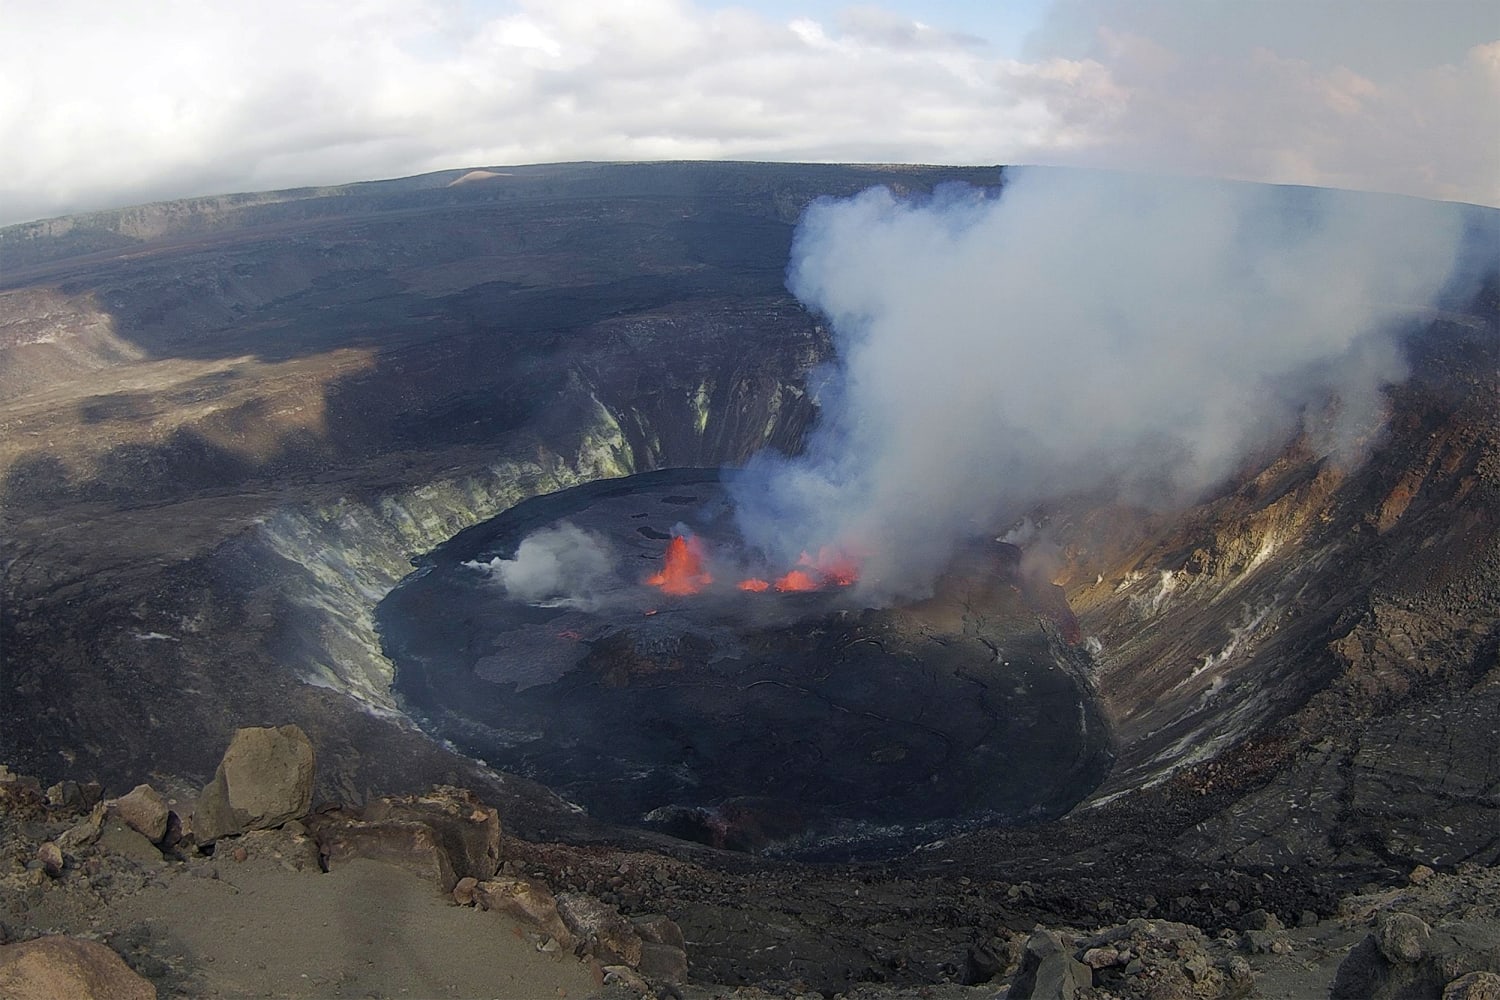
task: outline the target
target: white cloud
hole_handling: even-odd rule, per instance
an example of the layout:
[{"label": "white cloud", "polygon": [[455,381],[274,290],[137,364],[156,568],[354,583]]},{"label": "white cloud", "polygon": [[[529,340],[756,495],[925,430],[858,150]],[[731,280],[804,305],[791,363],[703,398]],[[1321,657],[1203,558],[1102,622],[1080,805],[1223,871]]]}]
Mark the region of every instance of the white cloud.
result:
[{"label": "white cloud", "polygon": [[[771,18],[744,7],[708,7],[705,0],[519,0],[485,6],[458,0],[266,0],[253,4],[141,0],[124,5],[80,0],[0,2],[0,221],[191,194],[346,181],[461,166],[577,159],[725,158],[993,163],[1028,161],[1075,162],[1393,190],[1500,203],[1500,153],[1495,142],[1500,66],[1494,38],[1474,37],[1468,50],[1439,47],[1417,62],[1324,57],[1294,32],[1258,31],[1255,52],[1184,28],[1173,4],[1154,20],[1121,21],[1115,4],[1067,5],[1090,14],[1087,37],[1053,30],[1026,60],[1004,59],[964,24],[929,24],[909,0],[854,6],[840,13]],[[1359,19],[1366,34],[1389,5],[1377,5]]]}]

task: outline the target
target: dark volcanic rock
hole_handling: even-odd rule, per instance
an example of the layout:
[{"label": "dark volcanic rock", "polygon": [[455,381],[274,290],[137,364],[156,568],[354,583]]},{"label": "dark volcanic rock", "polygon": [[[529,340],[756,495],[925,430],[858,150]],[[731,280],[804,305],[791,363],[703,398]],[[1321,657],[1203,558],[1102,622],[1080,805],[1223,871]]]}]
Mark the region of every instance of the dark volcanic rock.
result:
[{"label": "dark volcanic rock", "polygon": [[[4,232],[0,273],[0,759],[43,780],[0,782],[5,824],[46,824],[68,861],[57,886],[74,878],[103,817],[80,822],[67,782],[127,789],[147,775],[182,774],[201,785],[231,728],[270,719],[296,723],[318,747],[317,797],[349,802],[461,783],[503,809],[509,833],[547,841],[531,854],[607,843],[634,847],[628,874],[580,848],[546,874],[561,889],[610,893],[626,912],[670,911],[694,940],[693,974],[738,984],[801,981],[831,995],[881,981],[900,991],[999,968],[977,945],[1043,924],[1089,927],[1134,916],[1194,921],[1215,934],[1258,906],[1291,923],[1304,909],[1326,918],[1353,886],[1397,884],[1419,862],[1440,886],[1460,883],[1459,865],[1496,863],[1500,537],[1500,281],[1449,295],[1433,313],[1412,316],[1404,353],[1411,375],[1385,393],[1389,419],[1362,465],[1344,467],[1307,440],[1269,449],[1188,510],[1165,514],[1082,497],[1039,512],[1059,561],[1021,587],[1014,615],[985,635],[1025,625],[1038,664],[1065,663],[1102,707],[1120,755],[1091,804],[1058,820],[968,833],[914,831],[890,863],[837,867],[733,856],[600,822],[521,774],[503,775],[432,740],[403,717],[371,609],[415,568],[410,561],[527,498],[652,470],[740,465],[759,449],[795,451],[818,412],[807,374],[829,358],[829,335],[783,288],[794,222],[810,200],[883,183],[918,193],[950,179],[997,185],[997,170],[714,163],[525,167],[498,184],[447,186],[457,173],[313,193],[156,206]],[[644,703],[710,648],[686,637],[664,655],[636,628],[573,678]],[[695,818],[698,839],[753,846],[818,817],[756,796],[662,797]],[[914,725],[911,740],[842,732],[819,752],[865,747],[851,768],[877,774],[941,757],[931,733]],[[921,723],[973,707],[968,680],[944,688],[931,664],[900,704]],[[1455,894],[1401,902],[1443,942],[1448,923],[1486,904]],[[1472,273],[1494,272],[1498,213],[1464,208]],[[1098,974],[1159,969],[1177,989],[1209,992],[1162,948]],[[1038,772],[1026,761],[957,776],[932,805],[1001,774]],[[515,657],[514,691],[549,675],[546,657]],[[848,631],[859,661],[886,633],[865,621]],[[798,777],[808,748],[795,746],[768,771]],[[494,660],[474,670],[481,705],[497,686]],[[847,669],[835,695],[864,679]]]},{"label": "dark volcanic rock", "polygon": [[1491,920],[1448,920],[1430,928],[1419,919],[1407,914],[1384,915],[1376,931],[1357,944],[1340,965],[1330,993],[1333,1000],[1402,1000],[1413,997],[1440,997],[1448,983],[1474,972],[1500,973],[1500,925]]},{"label": "dark volcanic rock", "polygon": [[1028,939],[1019,969],[1012,984],[1009,996],[1022,1000],[1073,1000],[1080,990],[1093,986],[1092,969],[1075,958],[1071,950],[1056,932],[1039,929]]}]

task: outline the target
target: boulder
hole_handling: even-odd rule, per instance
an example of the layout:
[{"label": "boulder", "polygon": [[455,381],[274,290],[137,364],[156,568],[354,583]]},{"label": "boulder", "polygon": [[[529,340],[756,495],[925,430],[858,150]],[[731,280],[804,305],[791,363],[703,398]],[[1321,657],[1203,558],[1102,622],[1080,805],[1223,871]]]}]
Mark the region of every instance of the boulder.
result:
[{"label": "boulder", "polygon": [[685,938],[678,924],[663,914],[645,914],[631,917],[631,925],[645,942],[666,945],[685,950]]},{"label": "boulder", "polygon": [[169,818],[169,810],[164,798],[148,784],[140,784],[125,795],[113,801],[112,810],[128,825],[154,843],[161,843],[166,835]]},{"label": "boulder", "polygon": [[333,870],[359,857],[393,864],[415,873],[430,881],[442,892],[451,893],[459,879],[448,854],[431,828],[422,823],[408,822],[367,823],[355,819],[334,825],[318,824],[316,830],[318,849],[325,869]]},{"label": "boulder", "polygon": [[164,865],[164,859],[159,849],[142,834],[117,819],[112,819],[106,822],[97,843],[100,850],[113,855],[123,857],[145,868],[153,869]]},{"label": "boulder", "polygon": [[966,956],[964,982],[968,985],[976,985],[990,982],[1015,970],[1024,954],[1024,936],[1017,934],[996,934],[971,946]]},{"label": "boulder", "polygon": [[0,995],[10,1000],[156,1000],[157,992],[153,985],[130,969],[114,951],[99,942],[61,936],[52,936],[19,943],[0,946]]},{"label": "boulder", "polygon": [[1109,968],[1127,963],[1128,959],[1119,950],[1109,947],[1094,947],[1086,950],[1081,957],[1082,962],[1094,970]]},{"label": "boulder", "polygon": [[418,822],[431,828],[448,856],[457,878],[472,877],[480,881],[491,878],[499,869],[502,828],[497,811],[483,804],[470,790],[451,786],[438,786],[424,795],[383,797],[372,802],[362,811],[361,818],[367,822]]},{"label": "boulder", "polygon": [[536,928],[556,940],[563,949],[570,949],[574,942],[573,935],[560,914],[557,900],[546,886],[538,882],[519,878],[502,877],[480,882],[474,888],[474,899],[482,909],[497,911]]},{"label": "boulder", "polygon": [[471,876],[459,879],[452,891],[452,896],[456,905],[463,906],[469,906],[477,904],[474,893],[478,885],[478,880]]},{"label": "boulder", "polygon": [[55,809],[79,812],[89,807],[83,788],[78,782],[71,780],[64,780],[47,788],[45,795],[48,806]]},{"label": "boulder", "polygon": [[614,908],[585,893],[568,892],[557,896],[557,909],[563,921],[571,932],[586,944],[589,951],[604,965],[623,964],[634,968],[639,966],[642,955],[643,940],[632,925]]},{"label": "boulder", "polygon": [[36,858],[41,864],[44,872],[48,875],[55,878],[62,873],[64,866],[63,852],[55,842],[48,841],[41,844],[36,851]]},{"label": "boulder", "polygon": [[307,814],[311,804],[315,754],[311,742],[298,726],[242,728],[236,732],[210,783],[203,788],[191,826],[197,842],[207,845],[223,837],[257,829],[270,829]]},{"label": "boulder", "polygon": [[641,975],[651,980],[671,982],[678,982],[686,977],[688,969],[687,955],[683,948],[671,945],[647,941],[642,943],[640,960],[637,969]]},{"label": "boulder", "polygon": [[[1447,986],[1471,973],[1500,973],[1500,927],[1485,919],[1445,921],[1431,927],[1408,913],[1383,913],[1375,931],[1350,950],[1338,968],[1330,993],[1332,1000],[1399,1000],[1417,996],[1439,997]],[[1401,957],[1418,954],[1414,961]]]},{"label": "boulder", "polygon": [[1027,941],[1024,955],[1008,996],[1014,1000],[1073,1000],[1078,990],[1092,987],[1092,969],[1076,959],[1057,933],[1039,927]]},{"label": "boulder", "polygon": [[441,892],[450,893],[463,878],[481,882],[494,876],[499,867],[501,827],[497,811],[482,804],[469,790],[442,786],[425,795],[388,797],[374,801],[357,813],[338,810],[323,813],[309,821],[326,867],[333,868],[359,856],[394,863],[430,878]]},{"label": "boulder", "polygon": [[269,858],[279,862],[286,870],[319,872],[323,869],[319,847],[311,837],[295,832],[293,823],[289,823],[279,829],[250,831],[241,836],[236,843],[236,853],[243,849],[247,857]]},{"label": "boulder", "polygon": [[90,814],[79,822],[65,831],[55,839],[58,845],[64,852],[71,852],[94,843],[101,834],[106,814],[106,806],[101,802],[92,807]]},{"label": "boulder", "polygon": [[1468,973],[1447,984],[1442,995],[1442,1000],[1500,1000],[1500,975],[1492,972],[1480,971]]},{"label": "boulder", "polygon": [[1382,955],[1390,962],[1416,963],[1422,959],[1431,936],[1431,928],[1420,918],[1404,912],[1381,913],[1375,935],[1376,944]]},{"label": "boulder", "polygon": [[1273,914],[1261,908],[1251,910],[1241,922],[1241,928],[1246,931],[1282,931],[1284,927],[1280,920]]}]

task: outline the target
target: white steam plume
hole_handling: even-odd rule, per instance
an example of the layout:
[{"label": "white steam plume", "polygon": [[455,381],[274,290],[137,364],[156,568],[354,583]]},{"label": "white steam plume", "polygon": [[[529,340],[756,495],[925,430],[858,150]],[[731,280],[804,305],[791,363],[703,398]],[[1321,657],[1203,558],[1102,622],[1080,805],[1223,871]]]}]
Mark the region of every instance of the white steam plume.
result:
[{"label": "white steam plume", "polygon": [[1169,182],[1083,171],[1008,170],[1002,194],[955,186],[918,200],[902,200],[881,187],[847,200],[817,202],[805,213],[794,242],[788,286],[807,306],[828,316],[839,354],[819,392],[823,413],[801,457],[760,456],[735,488],[739,523],[747,541],[776,560],[831,542],[864,556],[862,584],[872,598],[920,595],[942,568],[958,540],[1051,497],[1078,490],[1119,489],[1139,499],[1180,502],[1223,480],[1252,451],[1292,432],[1303,411],[1337,396],[1337,415],[1318,443],[1343,458],[1380,423],[1383,385],[1404,376],[1396,327],[1438,294],[1453,267],[1462,227],[1456,206],[1328,191],[1202,182]]},{"label": "white steam plume", "polygon": [[527,602],[583,607],[592,606],[603,593],[618,586],[615,557],[606,538],[566,522],[557,526],[538,530],[521,541],[512,559],[496,558],[487,563],[473,561],[465,565],[488,571],[505,589],[510,598]]}]

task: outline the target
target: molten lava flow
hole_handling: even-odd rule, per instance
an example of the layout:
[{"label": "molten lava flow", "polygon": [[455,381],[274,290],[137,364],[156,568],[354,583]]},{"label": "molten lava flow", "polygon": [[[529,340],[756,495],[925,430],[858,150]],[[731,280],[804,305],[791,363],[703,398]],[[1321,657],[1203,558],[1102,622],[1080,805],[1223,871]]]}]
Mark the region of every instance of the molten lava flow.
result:
[{"label": "molten lava flow", "polygon": [[853,585],[858,579],[858,563],[843,551],[829,546],[824,546],[819,551],[817,559],[809,562],[821,574],[823,585],[845,587]]},{"label": "molten lava flow", "polygon": [[819,582],[804,570],[794,569],[777,580],[774,585],[775,589],[780,592],[805,592],[819,589]]},{"label": "molten lava flow", "polygon": [[672,538],[667,549],[663,568],[660,572],[647,578],[646,583],[658,587],[665,593],[676,596],[696,594],[713,581],[713,577],[704,570],[702,549],[697,540],[677,535]]},{"label": "molten lava flow", "polygon": [[859,562],[842,550],[828,545],[820,549],[816,558],[804,551],[797,560],[796,567],[771,583],[757,577],[739,581],[739,589],[752,592],[762,592],[773,588],[779,592],[809,592],[831,587],[849,587],[858,581]]}]

